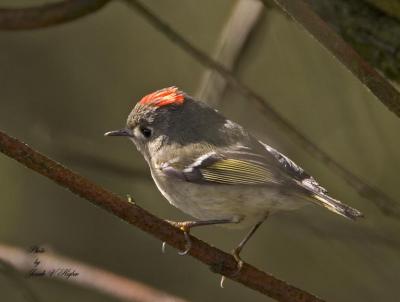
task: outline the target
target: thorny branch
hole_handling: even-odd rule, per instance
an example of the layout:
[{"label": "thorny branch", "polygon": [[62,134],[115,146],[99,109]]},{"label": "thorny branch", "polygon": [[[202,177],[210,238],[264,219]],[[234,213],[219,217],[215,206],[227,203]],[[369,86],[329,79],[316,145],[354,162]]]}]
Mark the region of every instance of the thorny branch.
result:
[{"label": "thorny branch", "polygon": [[[335,173],[344,179],[347,183],[351,185],[359,195],[373,202],[381,211],[385,215],[400,219],[400,207],[398,203],[381,190],[367,183],[362,179],[347,169],[309,139],[281,115],[261,96],[237,79],[234,74],[221,64],[213,60],[206,54],[194,46],[165,22],[137,0],[125,0],[129,4],[141,14],[155,28],[161,32],[175,44],[184,50],[203,65],[216,71],[224,78],[230,86],[235,89],[245,97],[256,102],[259,107],[261,112],[270,120],[274,121],[286,135],[292,139],[312,156],[323,163]],[[383,97],[388,98],[390,94],[397,99],[400,99],[399,93],[392,87],[389,94]],[[379,82],[386,86],[390,86],[385,79],[380,78]],[[368,77],[368,74],[362,74],[365,69],[360,67],[362,76]],[[363,66],[369,66],[366,62],[361,59]],[[355,76],[361,76],[358,72]],[[373,82],[368,81],[369,84]]]},{"label": "thorny branch", "polygon": [[[58,184],[68,189],[72,192],[122,219],[172,246],[180,250],[184,249],[185,239],[181,230],[160,219],[136,205],[105,189],[34,150],[25,144],[1,131],[0,132],[0,151],[29,168],[52,180]],[[213,272],[221,274],[233,280],[282,302],[317,302],[323,301],[315,296],[274,277],[248,264],[244,264],[243,269],[237,275],[237,263],[232,256],[191,236],[192,245],[189,254],[210,267]]]},{"label": "thorny branch", "polygon": [[[98,290],[98,291],[126,301],[145,302],[151,302],[155,301],[162,302],[186,302],[181,298],[165,293],[141,283],[89,265],[67,258],[50,251],[46,251],[46,253],[31,253],[15,247],[0,244],[0,260],[6,262],[15,269],[27,276],[32,275],[36,272],[38,274],[44,273],[43,277],[55,278]],[[74,273],[76,274],[67,277],[66,273],[70,274]],[[32,301],[38,301],[36,298]],[[34,294],[30,293],[31,297]]]},{"label": "thorny branch", "polygon": [[79,18],[89,14],[101,8],[111,0],[65,0],[61,2],[46,4],[39,6],[24,8],[0,8],[0,30],[20,30],[33,29],[51,26],[62,23],[68,22]]}]

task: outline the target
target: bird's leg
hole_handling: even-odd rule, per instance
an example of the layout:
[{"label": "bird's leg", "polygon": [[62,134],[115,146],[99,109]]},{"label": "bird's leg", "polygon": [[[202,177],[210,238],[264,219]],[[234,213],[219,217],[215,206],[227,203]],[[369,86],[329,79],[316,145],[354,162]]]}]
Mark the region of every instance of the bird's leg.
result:
[{"label": "bird's leg", "polygon": [[[180,252],[179,251],[179,255],[185,255],[190,251],[192,243],[189,235],[191,228],[201,226],[214,225],[218,224],[235,223],[239,222],[238,219],[217,219],[219,220],[215,220],[193,221],[187,221],[179,222],[171,221],[167,220],[167,222],[176,227],[181,229],[184,233],[186,243],[185,244],[185,250]],[[162,251],[163,249],[163,253],[165,249],[165,243],[164,241]]]},{"label": "bird's leg", "polygon": [[264,221],[265,219],[262,220],[252,227],[252,228],[248,233],[242,240],[237,247],[232,250],[232,254],[235,259],[237,262],[237,272],[235,272],[235,275],[239,273],[243,265],[243,261],[240,256],[240,253],[245,245],[256,231],[259,227]]},{"label": "bird's leg", "polygon": [[[243,261],[240,256],[240,253],[245,245],[254,234],[261,225],[267,218],[269,213],[267,212],[263,219],[258,222],[258,223],[254,225],[244,238],[242,240],[236,248],[232,250],[232,255],[235,259],[237,262],[237,269],[233,276],[236,276],[241,270],[244,262]],[[223,284],[226,276],[222,276],[221,280],[220,285],[223,289]]]}]

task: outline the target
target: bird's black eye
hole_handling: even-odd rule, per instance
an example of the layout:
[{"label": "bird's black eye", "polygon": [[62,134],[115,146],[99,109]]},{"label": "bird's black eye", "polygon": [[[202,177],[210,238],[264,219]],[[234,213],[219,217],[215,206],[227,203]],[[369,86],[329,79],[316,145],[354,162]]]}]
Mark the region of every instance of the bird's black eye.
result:
[{"label": "bird's black eye", "polygon": [[145,127],[141,127],[140,130],[144,137],[149,138],[151,136],[152,132],[153,131],[149,128]]}]

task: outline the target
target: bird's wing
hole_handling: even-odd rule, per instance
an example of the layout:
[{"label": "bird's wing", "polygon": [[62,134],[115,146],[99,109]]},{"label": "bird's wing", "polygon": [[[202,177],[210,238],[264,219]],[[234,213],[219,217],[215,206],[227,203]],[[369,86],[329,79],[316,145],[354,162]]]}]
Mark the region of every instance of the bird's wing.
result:
[{"label": "bird's wing", "polygon": [[261,142],[260,142],[265,148],[269,152],[275,157],[284,171],[293,178],[296,184],[307,192],[306,196],[309,196],[308,200],[326,208],[331,211],[350,219],[355,219],[364,216],[360,211],[345,204],[326,194],[328,193],[326,189],[320,185],[318,183],[313,177],[308,174],[299,166],[287,157],[279,152],[273,148]]},{"label": "bird's wing", "polygon": [[295,180],[297,184],[306,189],[312,192],[317,193],[323,193],[324,195],[328,191],[318,183],[312,176],[305,172],[303,168],[298,165],[286,156],[270,146],[260,141],[260,142],[265,148],[277,161],[282,171]]},{"label": "bird's wing", "polygon": [[161,165],[160,169],[166,174],[180,178],[183,180],[196,183],[210,183],[232,185],[271,185],[283,182],[274,171],[271,164],[266,157],[250,151],[244,147],[241,149],[237,149],[233,151],[229,150],[211,151],[194,159],[192,162],[184,166],[172,162]]},{"label": "bird's wing", "polygon": [[218,151],[214,150],[198,157],[188,163],[182,164],[182,161],[165,162],[158,168],[168,175],[177,177],[185,181],[201,184],[245,185],[274,186],[281,186],[285,184],[292,189],[293,194],[324,207],[331,211],[348,218],[353,219],[362,216],[361,212],[348,206],[333,198],[327,195],[326,189],[319,185],[317,181],[300,167],[287,157],[271,147],[260,142],[262,147],[261,151],[256,145],[253,149],[244,147],[227,149]]}]

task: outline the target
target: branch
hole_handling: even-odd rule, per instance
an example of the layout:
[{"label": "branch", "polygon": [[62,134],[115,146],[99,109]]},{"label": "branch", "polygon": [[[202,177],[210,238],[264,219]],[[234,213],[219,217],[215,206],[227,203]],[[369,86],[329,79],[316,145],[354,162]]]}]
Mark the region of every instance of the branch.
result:
[{"label": "branch", "polygon": [[[260,19],[264,10],[263,5],[259,0],[238,0],[220,36],[216,50],[213,56],[215,60],[219,62],[229,70],[233,69],[245,44],[248,40],[250,35],[255,28],[257,23]],[[216,106],[221,99],[226,89],[227,83],[225,79],[217,72],[212,69],[208,69],[204,73],[198,89],[195,95],[200,99],[206,100],[209,105]]]},{"label": "branch", "polygon": [[[27,167],[52,180],[61,186],[66,188],[75,194],[85,199],[146,232],[180,250],[184,249],[185,239],[181,230],[160,219],[134,204],[97,185],[89,180],[41,154],[18,140],[0,131],[0,151],[10,157],[16,160]],[[213,272],[221,274],[250,288],[283,302],[310,302],[323,301],[317,297],[276,278],[246,263],[238,275],[236,274],[237,264],[232,256],[191,236],[192,244],[189,254],[210,267]]]},{"label": "branch", "polygon": [[[392,17],[393,13],[400,15],[400,1],[396,0],[354,0],[350,1],[346,0],[306,0],[311,8],[327,23],[366,60],[373,66],[379,69],[389,78],[398,82],[400,81],[400,63],[399,59],[400,55],[399,51],[400,43],[400,22],[399,18]],[[380,5],[385,6],[387,10],[381,11],[385,7],[379,8]],[[389,12],[389,6],[393,9]]]},{"label": "branch", "polygon": [[[181,48],[203,65],[216,71],[226,80],[229,85],[245,97],[252,100],[259,106],[260,110],[267,118],[275,123],[280,129],[284,133],[312,156],[326,165],[330,170],[338,175],[346,181],[358,194],[374,203],[380,210],[385,215],[400,219],[400,205],[380,189],[368,184],[362,179],[347,169],[338,162],[299,131],[288,121],[283,117],[261,96],[237,79],[234,74],[227,69],[222,65],[212,59],[203,52],[194,46],[146,7],[136,0],[125,0],[135,9],[155,28],[162,33],[175,44]],[[400,98],[399,94],[391,88],[390,91],[395,94],[397,99]],[[382,77],[382,82],[386,82]]]},{"label": "branch", "polygon": [[[373,68],[350,46],[316,14],[313,11],[303,0],[274,0],[278,5],[325,47],[329,51],[350,71],[391,111],[400,118],[400,94],[390,83]],[[266,4],[268,0],[261,0]]]},{"label": "branch", "polygon": [[20,8],[10,9],[0,8],[0,30],[21,30],[41,28],[68,22],[79,18],[89,14],[101,8],[111,0],[65,0],[57,3],[46,4],[39,6],[24,8]]},{"label": "branch", "polygon": [[385,13],[395,18],[400,19],[400,2],[397,0],[362,0],[367,2],[371,5],[379,9]]},{"label": "branch", "polygon": [[[72,282],[81,286],[89,287],[114,297],[128,301],[153,302],[151,301],[170,302],[185,302],[186,300],[165,293],[141,283],[89,265],[75,261],[48,251],[39,253],[29,253],[19,248],[9,246],[0,244],[0,259],[9,264],[14,268],[28,276],[34,271],[39,272],[45,272],[44,277],[55,278],[64,281]],[[70,272],[75,272],[79,275],[68,277],[63,273],[50,275],[50,272],[58,269],[67,270]]]}]

